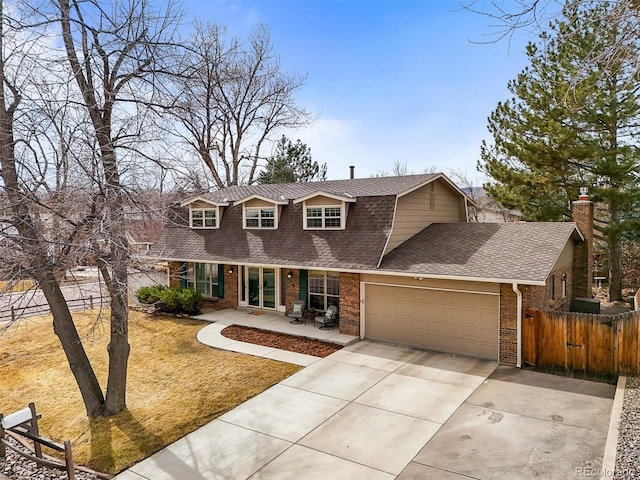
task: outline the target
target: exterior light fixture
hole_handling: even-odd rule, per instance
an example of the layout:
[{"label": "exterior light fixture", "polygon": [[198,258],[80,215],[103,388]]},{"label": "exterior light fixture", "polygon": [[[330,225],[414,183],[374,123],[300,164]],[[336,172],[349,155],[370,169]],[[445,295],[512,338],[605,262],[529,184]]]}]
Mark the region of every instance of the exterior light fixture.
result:
[{"label": "exterior light fixture", "polygon": [[293,275],[292,271],[288,271],[287,276],[287,278],[291,279],[293,276]]},{"label": "exterior light fixture", "polygon": [[230,266],[228,270],[229,275],[230,274],[233,274],[234,272],[234,267],[232,266]]}]

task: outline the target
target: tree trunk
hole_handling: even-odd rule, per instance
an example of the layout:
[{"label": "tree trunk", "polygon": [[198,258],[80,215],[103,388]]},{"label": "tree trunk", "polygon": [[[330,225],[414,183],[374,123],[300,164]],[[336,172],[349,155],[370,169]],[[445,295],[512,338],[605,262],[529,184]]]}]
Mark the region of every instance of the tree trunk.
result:
[{"label": "tree trunk", "polygon": [[609,263],[609,301],[618,301],[622,300],[622,253],[620,233],[620,216],[617,207],[612,200],[609,205],[610,213],[610,223],[608,227],[607,236]]},{"label": "tree trunk", "polygon": [[67,304],[59,285],[55,278],[53,271],[43,272],[47,265],[42,265],[35,276],[48,302],[53,318],[54,333],[59,338],[71,370],[77,382],[88,416],[94,418],[103,415],[105,406],[103,394],[97,378],[84,349]]}]

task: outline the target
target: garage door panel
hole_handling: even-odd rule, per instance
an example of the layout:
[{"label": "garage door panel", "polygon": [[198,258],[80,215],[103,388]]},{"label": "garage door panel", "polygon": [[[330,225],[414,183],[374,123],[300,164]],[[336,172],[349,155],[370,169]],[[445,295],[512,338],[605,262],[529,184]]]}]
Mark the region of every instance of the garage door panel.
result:
[{"label": "garage door panel", "polygon": [[435,350],[484,358],[497,359],[498,353],[498,326],[499,296],[465,292],[447,291],[367,284],[365,288],[365,338],[375,339]]}]

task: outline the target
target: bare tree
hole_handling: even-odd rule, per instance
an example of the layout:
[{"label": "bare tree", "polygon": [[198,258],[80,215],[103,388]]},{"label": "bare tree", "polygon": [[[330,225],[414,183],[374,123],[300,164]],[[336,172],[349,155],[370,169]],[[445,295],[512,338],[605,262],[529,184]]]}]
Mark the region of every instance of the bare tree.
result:
[{"label": "bare tree", "polygon": [[261,24],[252,31],[246,43],[237,38],[227,39],[225,28],[218,25],[197,23],[194,32],[188,42],[190,48],[184,56],[180,76],[175,85],[176,99],[169,110],[176,122],[171,131],[190,147],[207,168],[218,188],[246,183],[254,183],[263,146],[278,139],[271,137],[279,130],[299,127],[309,123],[309,113],[297,105],[295,95],[304,83],[306,77],[282,70],[278,56],[274,53],[269,31]]},{"label": "bare tree", "polygon": [[[12,17],[6,16],[0,1],[0,160],[3,205],[2,252],[7,254],[0,265],[6,271],[34,279],[44,295],[52,313],[54,330],[60,341],[90,417],[116,414],[126,406],[126,385],[129,350],[127,276],[130,259],[129,243],[125,228],[132,203],[127,201],[128,188],[140,172],[137,142],[143,131],[147,107],[155,102],[157,76],[172,69],[161,60],[174,58],[162,51],[172,43],[173,28],[179,17],[171,7],[155,12],[146,0],[116,0],[107,9],[99,0],[60,0],[53,3],[54,8],[28,3],[12,2]],[[111,301],[110,317],[109,370],[105,396],[85,351],[60,287],[61,275],[77,261],[93,261],[99,268]],[[64,53],[53,48],[61,35]]]},{"label": "bare tree", "polygon": [[[603,28],[616,28],[618,41],[603,48],[595,49],[585,55],[580,64],[580,70],[573,80],[576,85],[584,76],[603,65],[614,65],[625,60],[634,60],[636,71],[640,69],[640,61],[635,54],[634,44],[640,40],[640,2],[633,0],[521,0],[506,3],[493,0],[489,5],[473,0],[466,1],[462,0],[462,7],[491,19],[493,31],[487,33],[488,42],[494,42],[510,38],[519,30],[536,33],[544,32],[551,21],[563,15],[572,15],[583,10],[592,9],[595,4],[607,4],[610,8],[603,10],[601,18],[593,18],[593,24]],[[574,34],[569,30],[565,30],[560,36]]]}]

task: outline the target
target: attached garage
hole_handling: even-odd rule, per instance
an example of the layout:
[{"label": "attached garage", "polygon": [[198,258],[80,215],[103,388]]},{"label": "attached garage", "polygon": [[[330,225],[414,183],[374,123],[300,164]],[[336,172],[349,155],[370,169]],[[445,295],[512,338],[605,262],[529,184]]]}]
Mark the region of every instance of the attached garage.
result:
[{"label": "attached garage", "polygon": [[364,320],[365,338],[455,354],[497,360],[499,340],[499,295],[491,292],[475,292],[407,286],[398,286],[375,284],[364,284]]}]

